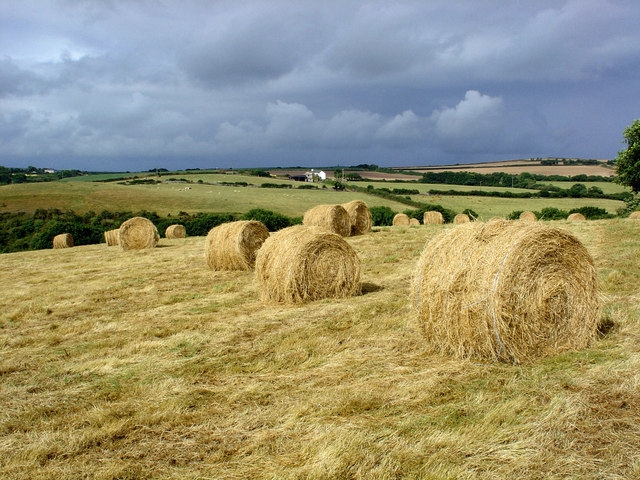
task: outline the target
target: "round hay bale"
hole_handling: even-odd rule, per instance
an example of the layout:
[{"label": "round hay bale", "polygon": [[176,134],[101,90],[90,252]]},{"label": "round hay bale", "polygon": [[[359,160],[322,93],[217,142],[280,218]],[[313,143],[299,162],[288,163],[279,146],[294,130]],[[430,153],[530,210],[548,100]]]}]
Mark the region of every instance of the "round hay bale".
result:
[{"label": "round hay bale", "polygon": [[107,246],[118,246],[119,244],[119,229],[111,229],[113,230],[106,231],[105,230],[104,235]]},{"label": "round hay bale", "polygon": [[640,211],[635,211],[630,214],[629,218],[632,219],[640,220]]},{"label": "round hay bale", "polygon": [[536,214],[530,211],[525,211],[520,214],[519,219],[519,220],[529,222],[533,222],[537,221],[537,218]]},{"label": "round hay bale", "polygon": [[405,226],[410,225],[410,220],[408,216],[403,213],[399,213],[394,216],[392,223],[393,226]]},{"label": "round hay bale", "polygon": [[412,303],[421,323],[426,340],[434,350],[461,358],[475,358],[520,363],[562,352],[585,348],[596,335],[600,303],[593,260],[581,242],[569,232],[542,224],[506,220],[483,223],[472,223],[444,232],[433,239],[425,246],[414,273],[412,284]]},{"label": "round hay bale", "polygon": [[360,289],[360,261],[354,249],[340,236],[317,227],[310,227],[297,225],[280,230],[269,237],[258,252],[256,260],[256,280],[262,301],[296,304],[328,298],[345,298],[358,293]]},{"label": "round hay bale", "polygon": [[318,205],[306,211],[303,217],[303,224],[306,226],[318,226],[332,233],[335,233],[344,237],[348,237],[351,232],[351,223],[349,214],[345,208],[341,205]]},{"label": "round hay bale", "polygon": [[420,224],[419,220],[415,218],[410,218],[409,221],[410,226],[419,226]]},{"label": "round hay bale", "polygon": [[134,217],[122,223],[119,230],[119,241],[120,245],[123,250],[139,250],[149,248],[154,248],[157,244],[159,240],[159,235],[155,226],[151,221],[143,217]]},{"label": "round hay bale", "polygon": [[441,212],[437,211],[428,211],[424,213],[423,218],[423,222],[425,225],[430,224],[444,224],[444,218]]},{"label": "round hay bale", "polygon": [[572,213],[567,217],[567,221],[571,221],[569,222],[576,221],[585,221],[586,219],[584,215],[580,213]]},{"label": "round hay bale", "polygon": [[355,200],[342,205],[349,215],[350,223],[350,235],[353,236],[362,235],[371,231],[372,225],[372,216],[369,208],[365,202],[359,200]]},{"label": "round hay bale", "polygon": [[74,246],[74,243],[72,235],[68,233],[61,233],[63,234],[56,235],[53,239],[53,249],[69,248]]},{"label": "round hay bale", "polygon": [[167,227],[165,231],[165,237],[168,239],[177,239],[186,237],[186,231],[184,226],[179,224],[175,224]]},{"label": "round hay bale", "polygon": [[466,214],[462,213],[455,215],[453,223],[456,224],[470,223],[470,217]]},{"label": "round hay bale", "polygon": [[255,264],[256,252],[260,249],[264,242],[269,236],[269,231],[263,223],[255,220],[243,220],[219,225],[209,231],[205,240],[205,258],[209,267],[214,270],[252,270]]}]

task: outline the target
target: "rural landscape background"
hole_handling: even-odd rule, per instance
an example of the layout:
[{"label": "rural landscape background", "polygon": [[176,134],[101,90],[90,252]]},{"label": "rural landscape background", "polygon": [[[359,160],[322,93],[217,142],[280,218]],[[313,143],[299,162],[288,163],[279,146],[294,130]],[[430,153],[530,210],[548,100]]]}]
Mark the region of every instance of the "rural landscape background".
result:
[{"label": "rural landscape background", "polygon": [[[56,180],[36,171],[28,182],[0,185],[0,214],[3,224],[2,243],[23,251],[0,254],[0,469],[7,478],[312,478],[468,478],[531,478],[626,479],[640,477],[640,221],[629,219],[625,211],[629,189],[610,181],[614,170],[605,162],[528,162],[460,168],[472,173],[507,173],[500,187],[477,184],[490,177],[463,176],[468,184],[428,183],[425,169],[336,168],[326,168],[327,182],[294,182],[286,176],[306,170],[195,171],[82,174]],[[418,213],[433,207],[450,215],[471,210],[478,221],[511,216],[520,211],[537,211],[547,224],[573,232],[594,258],[603,305],[598,338],[589,348],[519,365],[453,359],[434,353],[424,341],[408,295],[417,260],[428,241],[454,224],[389,227],[389,215],[398,212]],[[272,223],[272,229],[296,222],[310,206],[346,202],[355,199],[367,202],[379,224],[367,235],[346,238],[362,262],[361,296],[292,306],[261,303],[252,272],[213,272],[205,265],[203,233],[214,224],[252,214]],[[126,252],[99,241],[53,251],[49,238],[61,229],[86,224],[85,234],[116,227],[124,218],[141,213],[161,223],[186,223],[194,228],[185,239],[161,239],[156,249]],[[577,208],[593,218],[582,222],[567,222],[565,214]],[[449,175],[458,169],[451,166],[438,168]]]}]

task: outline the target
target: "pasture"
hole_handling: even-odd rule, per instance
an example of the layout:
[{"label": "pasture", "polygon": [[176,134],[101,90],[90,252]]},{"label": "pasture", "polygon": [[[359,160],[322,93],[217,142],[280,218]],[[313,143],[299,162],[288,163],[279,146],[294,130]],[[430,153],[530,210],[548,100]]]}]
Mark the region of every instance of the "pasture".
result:
[{"label": "pasture", "polygon": [[[613,479],[640,478],[640,222],[626,219],[579,222],[548,222],[575,234],[594,258],[604,303],[599,340],[586,349],[520,365],[457,360],[430,352],[409,301],[410,282],[424,243],[452,225],[377,228],[365,236],[346,238],[362,260],[362,294],[347,299],[315,301],[298,307],[261,303],[252,272],[212,272],[204,260],[204,236],[160,241],[158,248],[126,252],[106,244],[0,255],[0,472],[12,479],[55,478],[145,478],[470,479],[538,478]],[[114,187],[89,184],[97,199]],[[156,186],[134,186],[158,200]],[[212,186],[202,185],[201,200]]]}]

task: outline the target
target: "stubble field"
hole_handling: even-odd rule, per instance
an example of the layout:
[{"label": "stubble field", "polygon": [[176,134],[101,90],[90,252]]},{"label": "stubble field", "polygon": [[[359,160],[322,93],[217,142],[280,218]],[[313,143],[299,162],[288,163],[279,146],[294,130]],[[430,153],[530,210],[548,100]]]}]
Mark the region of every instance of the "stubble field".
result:
[{"label": "stubble field", "polygon": [[171,478],[182,479],[307,478],[536,479],[540,478],[623,479],[640,477],[640,221],[618,219],[578,223],[548,222],[573,232],[593,255],[605,304],[601,320],[603,333],[590,348],[524,365],[462,361],[433,354],[424,342],[409,300],[409,283],[424,243],[441,231],[456,226],[384,227],[364,236],[347,239],[362,261],[362,295],[342,300],[325,300],[294,307],[260,303],[252,272],[211,272],[204,261],[204,237],[162,240],[156,249],[134,252],[99,245],[1,255],[0,260],[0,468],[6,478]]}]

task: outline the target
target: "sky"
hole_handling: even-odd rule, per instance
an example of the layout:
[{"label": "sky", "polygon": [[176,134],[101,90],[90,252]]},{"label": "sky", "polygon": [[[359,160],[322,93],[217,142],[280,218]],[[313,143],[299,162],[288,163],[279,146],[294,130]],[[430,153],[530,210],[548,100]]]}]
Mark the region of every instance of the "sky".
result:
[{"label": "sky", "polygon": [[423,0],[419,1],[277,0],[0,0],[0,165],[95,171],[141,171],[149,169],[347,166],[366,163],[382,166],[422,166],[540,157],[613,159],[624,147],[622,132],[640,113],[640,3],[636,0]]}]

